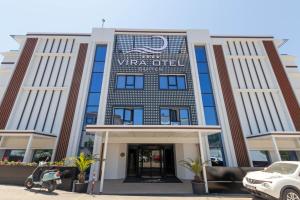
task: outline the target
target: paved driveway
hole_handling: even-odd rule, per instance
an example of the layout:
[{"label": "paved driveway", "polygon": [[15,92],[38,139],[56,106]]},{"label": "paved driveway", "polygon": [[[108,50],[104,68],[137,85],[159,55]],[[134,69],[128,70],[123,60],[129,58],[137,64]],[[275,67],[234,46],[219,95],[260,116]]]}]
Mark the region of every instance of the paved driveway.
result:
[{"label": "paved driveway", "polygon": [[3,200],[128,200],[169,200],[209,200],[233,200],[231,199],[238,200],[238,199],[245,200],[249,200],[253,199],[249,196],[234,196],[236,195],[228,196],[229,195],[223,196],[217,196],[213,195],[200,197],[192,196],[133,196],[111,195],[93,195],[81,194],[56,190],[54,193],[50,194],[43,190],[37,189],[27,190],[23,187],[15,186],[8,186],[0,185],[0,199]]}]

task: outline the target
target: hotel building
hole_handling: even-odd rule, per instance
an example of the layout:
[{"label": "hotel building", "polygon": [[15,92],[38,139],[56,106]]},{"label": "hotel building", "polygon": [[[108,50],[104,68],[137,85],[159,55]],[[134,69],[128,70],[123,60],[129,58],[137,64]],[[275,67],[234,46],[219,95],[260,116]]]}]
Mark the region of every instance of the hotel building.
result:
[{"label": "hotel building", "polygon": [[193,174],[179,164],[179,160],[201,158],[202,162],[209,161],[207,165],[236,167],[253,166],[265,166],[272,162],[280,160],[300,160],[300,74],[293,56],[279,54],[278,50],[286,41],[268,36],[220,36],[212,35],[206,30],[149,30],[94,28],[90,34],[52,33],[31,33],[11,36],[20,44],[19,50],[4,52],[0,70],[0,159],[26,162],[39,161],[50,155],[53,162],[82,153],[92,154],[101,161],[92,166],[91,172],[96,179],[100,178],[100,191],[102,191],[105,180],[116,179],[128,180],[157,179],[173,179],[188,180],[193,178]]}]

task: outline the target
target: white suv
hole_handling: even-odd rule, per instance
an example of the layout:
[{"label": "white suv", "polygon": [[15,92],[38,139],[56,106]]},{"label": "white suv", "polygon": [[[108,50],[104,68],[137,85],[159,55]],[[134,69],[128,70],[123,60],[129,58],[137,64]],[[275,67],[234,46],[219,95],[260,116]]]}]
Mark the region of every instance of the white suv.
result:
[{"label": "white suv", "polygon": [[243,182],[244,187],[252,194],[259,197],[269,199],[273,198],[283,200],[300,200],[300,162],[292,161],[285,161],[283,162],[276,162],[271,165],[267,168],[262,171],[250,172],[244,177]]}]

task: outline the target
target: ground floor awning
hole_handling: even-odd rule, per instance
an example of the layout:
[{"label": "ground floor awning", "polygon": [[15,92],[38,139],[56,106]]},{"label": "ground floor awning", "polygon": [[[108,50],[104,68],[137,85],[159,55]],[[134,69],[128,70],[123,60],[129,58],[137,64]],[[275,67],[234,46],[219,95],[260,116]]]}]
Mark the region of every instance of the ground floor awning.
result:
[{"label": "ground floor awning", "polygon": [[221,132],[220,126],[203,126],[199,125],[183,126],[176,126],[154,125],[118,125],[87,125],[86,130],[89,134],[102,135],[107,132],[109,133],[109,143],[139,143],[147,141],[154,143],[199,143],[198,134],[204,135],[208,135],[217,133]]},{"label": "ground floor awning", "polygon": [[[163,125],[87,125],[86,130],[89,134],[95,134],[94,146],[93,151],[94,156],[100,155],[98,159],[102,161],[94,164],[91,171],[95,171],[94,177],[100,177],[99,191],[103,192],[104,177],[105,169],[105,164],[107,157],[107,146],[111,143],[153,143],[151,144],[160,143],[194,143],[199,144],[199,151],[201,156],[202,164],[209,160],[208,149],[208,142],[203,139],[208,135],[222,132],[220,126],[209,126],[195,125],[185,126]],[[205,165],[204,163],[203,170],[204,180],[206,184],[206,190],[208,193],[208,188],[205,169]]]},{"label": "ground floor awning", "polygon": [[247,137],[247,141],[248,149],[251,150],[261,150],[272,151],[275,153],[275,157],[274,161],[280,161],[281,157],[279,151],[300,151],[300,132],[269,132],[269,133],[253,135]]},{"label": "ground floor awning", "polygon": [[32,150],[37,149],[53,149],[55,148],[56,136],[54,135],[43,133],[27,130],[23,131],[19,130],[0,130],[0,150],[3,149],[9,150],[10,149],[16,150],[19,149],[25,150],[25,154],[24,157],[23,162],[30,162],[32,153]]}]

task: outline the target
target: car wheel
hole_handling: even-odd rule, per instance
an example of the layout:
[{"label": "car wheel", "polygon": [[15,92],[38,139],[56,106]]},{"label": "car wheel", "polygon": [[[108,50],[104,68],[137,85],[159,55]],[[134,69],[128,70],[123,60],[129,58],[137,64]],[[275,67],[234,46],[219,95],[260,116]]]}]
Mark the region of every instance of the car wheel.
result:
[{"label": "car wheel", "polygon": [[287,189],[283,192],[282,199],[283,200],[300,200],[300,196],[298,192],[292,189]]},{"label": "car wheel", "polygon": [[31,189],[32,188],[34,184],[33,185],[33,180],[31,179],[27,179],[25,182],[25,186],[27,189]]}]

